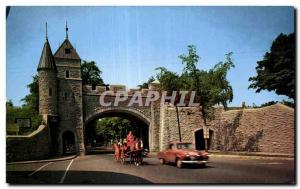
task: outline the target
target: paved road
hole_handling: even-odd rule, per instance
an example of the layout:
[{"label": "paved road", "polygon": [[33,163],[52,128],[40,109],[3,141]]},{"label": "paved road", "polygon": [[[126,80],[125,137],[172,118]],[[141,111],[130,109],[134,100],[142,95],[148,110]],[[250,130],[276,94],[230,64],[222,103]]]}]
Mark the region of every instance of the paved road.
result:
[{"label": "paved road", "polygon": [[113,160],[112,154],[99,154],[95,155],[84,156],[71,160],[55,162],[39,163],[12,165],[7,165],[7,182],[13,184],[37,184],[42,183],[47,184],[57,184],[61,183],[68,184],[97,184],[106,183],[110,184],[133,183],[141,183],[145,184],[156,183],[280,183],[291,184],[295,183],[294,166],[294,159],[279,159],[274,158],[262,159],[263,158],[256,159],[248,157],[243,157],[211,156],[210,162],[206,168],[199,168],[187,167],[180,169],[173,165],[161,165],[155,157],[146,158],[144,165],[137,167],[131,164],[122,165]]}]

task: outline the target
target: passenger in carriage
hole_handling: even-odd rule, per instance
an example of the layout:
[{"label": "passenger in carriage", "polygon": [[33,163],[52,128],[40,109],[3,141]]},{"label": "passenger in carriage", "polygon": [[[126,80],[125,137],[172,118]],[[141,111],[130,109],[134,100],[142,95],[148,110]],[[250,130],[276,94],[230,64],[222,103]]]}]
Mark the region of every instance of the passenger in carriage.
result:
[{"label": "passenger in carriage", "polygon": [[134,138],[135,138],[131,131],[130,131],[126,138],[127,142],[127,146],[129,146],[131,152],[132,151],[133,151],[135,146],[134,145],[134,141],[135,143]]},{"label": "passenger in carriage", "polygon": [[140,139],[136,138],[135,143],[135,149],[138,150],[142,150],[142,141]]}]

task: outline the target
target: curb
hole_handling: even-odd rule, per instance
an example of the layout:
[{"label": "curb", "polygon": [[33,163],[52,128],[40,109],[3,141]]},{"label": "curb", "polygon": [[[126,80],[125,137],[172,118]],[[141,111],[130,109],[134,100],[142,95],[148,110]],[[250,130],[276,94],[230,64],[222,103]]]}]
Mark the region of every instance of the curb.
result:
[{"label": "curb", "polygon": [[61,161],[70,160],[75,158],[79,155],[74,155],[72,156],[66,157],[53,159],[39,160],[28,161],[12,162],[6,163],[6,165],[10,165],[25,164],[37,163],[50,162],[54,162]]},{"label": "curb", "polygon": [[273,158],[278,159],[294,159],[294,156],[285,156],[281,155],[283,156],[266,155],[254,155],[256,154],[251,155],[247,155],[231,154],[209,154],[210,157],[223,157],[238,158],[238,157],[241,158],[248,158],[259,159],[257,158],[262,159],[275,159]]},{"label": "curb", "polygon": [[[292,154],[266,154],[248,153],[229,153],[213,152],[209,152],[209,156],[230,157],[251,157],[256,158],[260,157],[263,158],[293,158],[296,157]],[[157,152],[151,152],[150,151],[149,156],[157,156]]]},{"label": "curb", "polygon": [[294,154],[279,154],[273,153],[275,154],[269,153],[255,153],[239,152],[231,152],[228,153],[224,152],[226,153],[218,152],[210,152],[209,155],[216,156],[243,156],[247,157],[245,156],[252,157],[270,157],[277,158],[275,157],[286,158],[293,158],[295,157]]}]

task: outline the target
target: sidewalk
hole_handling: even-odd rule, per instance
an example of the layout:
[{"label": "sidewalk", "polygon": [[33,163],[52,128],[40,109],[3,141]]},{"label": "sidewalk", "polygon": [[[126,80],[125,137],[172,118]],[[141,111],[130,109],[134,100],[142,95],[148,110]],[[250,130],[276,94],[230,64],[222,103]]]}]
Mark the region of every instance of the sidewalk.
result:
[{"label": "sidewalk", "polygon": [[77,155],[70,155],[72,156],[58,157],[49,159],[41,160],[24,161],[14,162],[8,162],[6,163],[7,165],[22,164],[39,163],[47,162],[51,162],[62,161],[69,160],[73,159],[77,157]]},{"label": "sidewalk", "polygon": [[213,151],[209,151],[209,154],[215,156],[223,155],[226,156],[226,155],[230,156],[234,155],[235,156],[253,156],[270,157],[281,157],[290,158],[294,158],[294,154],[280,153],[275,153],[259,152],[249,152],[241,151],[243,152],[227,151],[215,151],[211,150]]}]

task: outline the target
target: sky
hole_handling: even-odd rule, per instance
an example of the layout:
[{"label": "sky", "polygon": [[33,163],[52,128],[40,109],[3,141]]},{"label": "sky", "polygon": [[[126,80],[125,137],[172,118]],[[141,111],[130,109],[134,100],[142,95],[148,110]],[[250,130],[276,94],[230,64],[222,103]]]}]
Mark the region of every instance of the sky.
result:
[{"label": "sky", "polygon": [[158,73],[154,69],[161,66],[181,74],[183,66],[177,56],[187,53],[187,46],[192,44],[197,47],[197,53],[201,58],[197,65],[199,69],[209,70],[217,63],[225,60],[225,54],[232,51],[235,67],[228,74],[228,79],[233,88],[234,99],[228,106],[241,106],[242,102],[246,102],[246,105],[259,105],[265,102],[287,100],[287,97],[277,95],[273,92],[264,91],[257,93],[252,89],[248,89],[249,83],[248,78],[256,75],[256,62],[262,59],[265,52],[269,51],[272,41],[281,33],[288,34],[294,32],[294,7],[288,7],[164,7],[33,7],[28,6],[24,7],[12,7],[6,21],[6,98],[12,100],[15,105],[22,105],[21,99],[29,93],[27,85],[32,82],[32,78],[37,72],[37,68],[45,39],[45,22],[48,22],[48,37],[53,54],[65,38],[65,23],[68,22],[69,34],[69,39],[77,51],[82,60],[95,61],[102,72],[102,77],[105,83],[126,85],[127,89],[136,87]]}]

